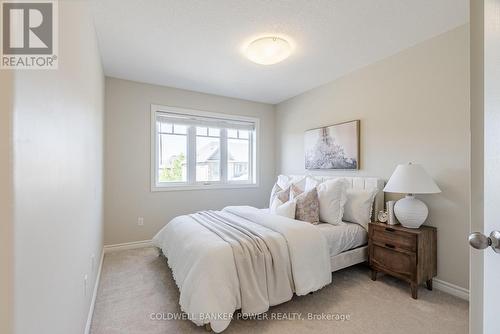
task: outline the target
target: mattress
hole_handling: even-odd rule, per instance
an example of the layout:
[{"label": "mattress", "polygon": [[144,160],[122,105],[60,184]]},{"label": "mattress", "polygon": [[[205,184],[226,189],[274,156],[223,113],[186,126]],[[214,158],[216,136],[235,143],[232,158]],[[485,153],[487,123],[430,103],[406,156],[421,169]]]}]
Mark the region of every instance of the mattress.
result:
[{"label": "mattress", "polygon": [[[325,223],[320,223],[316,225],[326,238],[329,246],[330,258],[341,253],[367,244],[368,234],[366,230],[361,226],[355,223],[343,222],[342,224],[336,225]],[[267,213],[270,212],[268,208],[260,209],[260,210]]]},{"label": "mattress", "polygon": [[362,246],[366,244],[368,235],[366,230],[358,224],[345,222],[343,224],[337,225],[322,223],[316,225],[319,230],[324,234],[329,246],[330,256],[332,257],[348,250]]}]

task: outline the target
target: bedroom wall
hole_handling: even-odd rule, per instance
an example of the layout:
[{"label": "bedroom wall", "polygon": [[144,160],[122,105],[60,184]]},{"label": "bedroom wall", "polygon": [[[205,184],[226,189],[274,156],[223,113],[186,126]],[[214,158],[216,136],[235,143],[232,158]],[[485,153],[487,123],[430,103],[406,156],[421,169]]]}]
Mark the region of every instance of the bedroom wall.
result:
[{"label": "bedroom wall", "polygon": [[[15,313],[15,332],[25,334],[63,334],[84,332],[101,254],[102,246],[103,107],[104,80],[93,23],[85,1],[59,1],[59,68],[55,70],[43,70],[19,71],[15,72],[14,95],[14,191]],[[84,284],[84,275],[88,275],[87,285]]]},{"label": "bedroom wall", "polygon": [[12,329],[13,273],[13,245],[12,240],[13,234],[12,209],[13,198],[12,179],[12,103],[13,71],[0,70],[0,75],[0,177],[0,282],[0,333],[10,334]]},{"label": "bedroom wall", "polygon": [[356,172],[344,172],[335,174],[375,176],[388,180],[397,164],[411,161],[422,164],[436,181],[442,190],[441,194],[419,197],[429,206],[430,214],[426,224],[438,227],[438,278],[464,288],[468,289],[469,253],[467,239],[469,228],[470,196],[470,181],[469,76],[468,25],[464,25],[399,53],[363,68],[332,82],[280,103],[276,109],[276,135],[277,173],[304,173],[304,156],[303,139],[305,130],[349,120],[361,119],[361,170]]},{"label": "bedroom wall", "polygon": [[[163,226],[175,216],[205,209],[220,209],[228,205],[246,204],[264,208],[268,199],[274,176],[274,107],[271,105],[159,86],[111,78],[106,78],[105,155],[105,208],[104,241],[106,245],[151,239]],[[235,189],[150,192],[150,104],[167,105],[215,112],[250,116],[259,118],[261,127],[260,183],[258,188]],[[137,226],[138,217],[144,217],[144,226]]]}]

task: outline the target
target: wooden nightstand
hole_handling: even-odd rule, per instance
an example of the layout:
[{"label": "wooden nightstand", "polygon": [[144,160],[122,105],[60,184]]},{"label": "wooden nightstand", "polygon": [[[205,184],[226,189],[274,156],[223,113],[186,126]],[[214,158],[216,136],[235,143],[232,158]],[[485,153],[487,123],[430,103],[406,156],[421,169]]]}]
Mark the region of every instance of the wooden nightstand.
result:
[{"label": "wooden nightstand", "polygon": [[390,225],[378,222],[369,224],[369,237],[368,241],[369,249],[369,262],[372,272],[372,280],[376,280],[377,272],[380,271],[409,282],[411,287],[411,295],[415,300],[418,296],[418,284],[426,283],[427,289],[432,290],[432,278],[436,276],[437,272],[437,232],[436,228],[428,226],[422,226],[417,229],[406,228],[400,225]]}]

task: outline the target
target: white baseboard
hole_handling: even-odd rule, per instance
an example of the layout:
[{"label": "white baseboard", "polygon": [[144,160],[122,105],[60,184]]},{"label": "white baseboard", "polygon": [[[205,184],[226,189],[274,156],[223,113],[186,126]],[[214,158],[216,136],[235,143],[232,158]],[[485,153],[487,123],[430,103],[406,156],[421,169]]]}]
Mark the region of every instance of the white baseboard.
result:
[{"label": "white baseboard", "polygon": [[453,284],[448,282],[437,279],[433,279],[433,287],[438,290],[442,291],[457,297],[464,300],[469,300],[469,290],[466,289]]},{"label": "white baseboard", "polygon": [[93,293],[89,310],[86,324],[84,334],[89,334],[93,315],[94,311],[97,294],[100,281],[101,272],[103,263],[104,255],[104,248],[102,252],[101,251],[101,256],[99,265],[97,275],[95,279],[95,283]]},{"label": "white baseboard", "polygon": [[104,246],[104,253],[112,252],[117,251],[123,250],[134,249],[153,246],[152,245],[152,241],[150,240],[145,240],[141,241],[131,242],[126,243],[107,245]]}]

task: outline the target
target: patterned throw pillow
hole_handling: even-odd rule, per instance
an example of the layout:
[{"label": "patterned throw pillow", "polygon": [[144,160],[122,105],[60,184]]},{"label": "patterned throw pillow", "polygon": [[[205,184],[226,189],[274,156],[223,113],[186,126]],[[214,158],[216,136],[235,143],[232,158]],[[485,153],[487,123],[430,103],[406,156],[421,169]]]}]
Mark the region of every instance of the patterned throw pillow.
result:
[{"label": "patterned throw pillow", "polygon": [[295,219],[315,224],[319,223],[319,206],[318,193],[316,188],[312,188],[310,191],[303,192],[298,188],[292,185],[290,193],[290,199],[296,201],[296,208]]},{"label": "patterned throw pillow", "polygon": [[301,188],[294,184],[293,183],[290,187],[289,199],[292,200],[304,192]]},{"label": "patterned throw pillow", "polygon": [[269,207],[271,207],[273,202],[275,198],[277,198],[283,203],[287,202],[289,200],[290,194],[290,187],[283,189],[277,184],[275,184],[271,192]]}]

